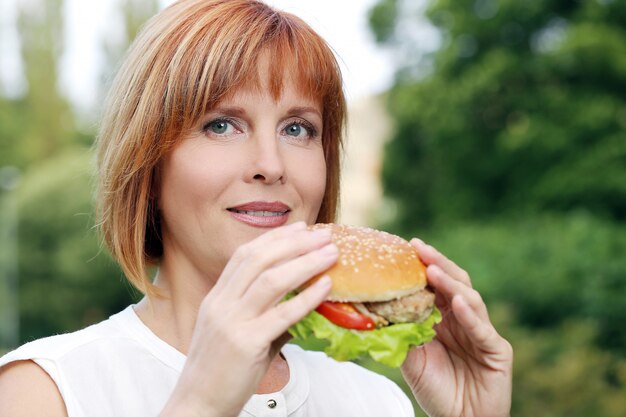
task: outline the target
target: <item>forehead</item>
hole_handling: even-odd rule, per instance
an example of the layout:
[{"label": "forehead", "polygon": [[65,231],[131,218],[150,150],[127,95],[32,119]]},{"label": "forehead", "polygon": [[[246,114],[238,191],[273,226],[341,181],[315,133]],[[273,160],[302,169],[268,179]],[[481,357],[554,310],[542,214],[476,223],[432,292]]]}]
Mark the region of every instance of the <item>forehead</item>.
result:
[{"label": "forehead", "polygon": [[322,93],[311,88],[307,79],[295,68],[286,67],[279,68],[273,64],[268,53],[264,53],[259,58],[255,76],[245,77],[244,82],[230,89],[217,104],[218,105],[235,101],[254,101],[271,99],[276,103],[281,102],[287,104],[314,107],[321,113],[323,100]]},{"label": "forehead", "polygon": [[263,95],[268,94],[276,101],[288,99],[296,99],[303,100],[320,105],[326,92],[316,86],[315,80],[319,78],[319,74],[313,74],[310,69],[306,70],[298,63],[296,54],[284,54],[280,60],[276,59],[269,50],[265,50],[257,58],[255,64],[247,73],[241,74],[237,83],[229,88],[221,101],[227,101],[235,95]]},{"label": "forehead", "polygon": [[207,112],[242,91],[260,92],[269,95],[276,101],[285,96],[284,89],[292,91],[316,104],[326,120],[343,105],[343,89],[340,70],[332,51],[324,41],[303,22],[292,16],[272,12],[268,15],[250,16],[250,24],[234,24],[232,19],[218,19],[222,26],[215,24],[198,25],[190,41],[176,47],[177,65],[167,65],[171,71],[167,88],[165,108],[173,114],[166,119],[180,121],[181,127],[172,131],[178,132],[194,127]]}]

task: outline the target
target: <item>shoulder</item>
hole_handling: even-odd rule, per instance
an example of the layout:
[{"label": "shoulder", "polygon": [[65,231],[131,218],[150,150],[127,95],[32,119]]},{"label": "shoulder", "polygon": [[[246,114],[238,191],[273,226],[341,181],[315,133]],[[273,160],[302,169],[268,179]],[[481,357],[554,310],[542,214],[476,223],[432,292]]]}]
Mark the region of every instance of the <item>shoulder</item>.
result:
[{"label": "shoulder", "polygon": [[25,360],[12,362],[0,368],[0,415],[8,417],[21,417],[46,415],[52,417],[67,417],[67,413],[63,399],[55,383],[43,369],[32,361]]},{"label": "shoulder", "polygon": [[84,355],[74,353],[98,349],[102,349],[102,344],[110,344],[112,338],[122,337],[122,333],[110,319],[75,332],[52,336],[29,342],[0,358],[0,416],[13,416],[18,417],[35,415],[68,416],[67,406],[71,407],[71,399],[64,381],[61,363],[68,360],[74,361]]}]

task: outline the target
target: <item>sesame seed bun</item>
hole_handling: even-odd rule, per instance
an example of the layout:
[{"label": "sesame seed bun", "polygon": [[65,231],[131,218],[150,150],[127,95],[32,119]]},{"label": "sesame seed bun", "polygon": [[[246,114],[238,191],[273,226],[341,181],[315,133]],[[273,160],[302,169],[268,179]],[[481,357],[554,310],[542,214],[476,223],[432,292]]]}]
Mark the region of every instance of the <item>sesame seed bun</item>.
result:
[{"label": "sesame seed bun", "polygon": [[312,230],[326,228],[333,232],[332,240],[338,247],[340,252],[338,260],[335,265],[326,271],[312,278],[306,285],[310,285],[323,275],[329,275],[333,283],[331,292],[326,300],[340,302],[369,302],[388,301],[412,294],[426,287],[427,283],[424,263],[420,261],[416,249],[405,240],[397,236],[370,228],[331,224],[316,224],[308,227]]}]

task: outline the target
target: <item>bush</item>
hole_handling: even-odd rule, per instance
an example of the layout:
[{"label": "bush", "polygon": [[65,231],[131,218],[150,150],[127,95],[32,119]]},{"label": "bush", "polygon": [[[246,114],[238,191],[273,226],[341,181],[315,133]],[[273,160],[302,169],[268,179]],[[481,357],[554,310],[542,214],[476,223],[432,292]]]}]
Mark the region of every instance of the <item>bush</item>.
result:
[{"label": "bush", "polygon": [[25,174],[18,195],[20,223],[19,227],[20,319],[22,342],[45,336],[78,329],[106,318],[129,304],[133,298],[129,285],[125,284],[122,273],[101,247],[94,225],[92,202],[91,165],[91,155],[88,149],[74,148],[52,159]]},{"label": "bush", "polygon": [[469,272],[476,287],[488,303],[504,303],[510,306],[520,324],[536,328],[554,328],[569,320],[591,320],[596,328],[598,345],[626,353],[626,311],[623,307],[623,295],[626,291],[626,232],[623,226],[599,219],[587,213],[573,213],[566,216],[545,215],[536,217],[454,225],[428,233],[427,239]]}]

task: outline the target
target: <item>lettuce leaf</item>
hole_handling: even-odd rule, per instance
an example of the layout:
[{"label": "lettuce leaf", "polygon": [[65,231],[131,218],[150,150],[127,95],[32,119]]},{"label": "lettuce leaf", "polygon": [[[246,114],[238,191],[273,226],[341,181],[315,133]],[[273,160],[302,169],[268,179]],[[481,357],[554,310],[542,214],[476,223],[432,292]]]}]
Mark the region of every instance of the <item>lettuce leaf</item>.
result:
[{"label": "lettuce leaf", "polygon": [[432,340],[436,334],[433,326],[441,321],[441,312],[435,307],[429,317],[421,323],[403,323],[369,331],[352,330],[337,326],[315,311],[313,311],[299,322],[288,330],[293,337],[303,339],[313,336],[318,339],[328,340],[330,344],[324,351],[332,358],[342,361],[355,359],[369,354],[374,360],[391,367],[397,368],[402,364],[411,347],[421,345]]}]

